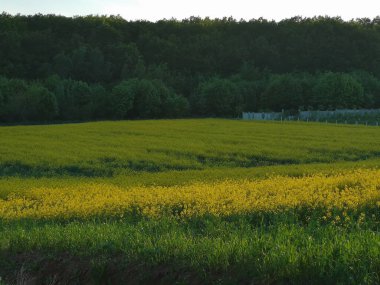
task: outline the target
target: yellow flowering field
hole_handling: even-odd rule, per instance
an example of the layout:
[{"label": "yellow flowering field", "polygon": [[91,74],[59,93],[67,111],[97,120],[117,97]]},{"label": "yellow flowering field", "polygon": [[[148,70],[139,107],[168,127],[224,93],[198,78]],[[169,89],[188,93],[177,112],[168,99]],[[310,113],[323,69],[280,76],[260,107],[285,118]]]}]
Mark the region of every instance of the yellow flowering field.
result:
[{"label": "yellow flowering field", "polygon": [[[310,284],[380,284],[380,167],[379,128],[345,125],[267,122],[247,122],[235,120],[186,120],[106,122],[41,126],[3,127],[0,131],[0,279],[0,284],[18,284],[16,278],[28,275],[34,284],[60,284],[51,265],[78,284],[105,284],[104,276],[125,276],[113,272],[127,272],[141,284]],[[72,263],[73,273],[60,270]],[[83,283],[82,276],[96,281]],[[107,284],[115,284],[114,280],[107,279]],[[44,279],[34,279],[38,274]]]},{"label": "yellow flowering field", "polygon": [[278,213],[306,208],[311,210],[322,209],[326,215],[322,218],[328,218],[332,210],[351,211],[368,207],[377,208],[380,203],[380,170],[366,170],[362,169],[329,175],[318,174],[299,178],[278,176],[260,180],[232,180],[210,183],[195,183],[183,186],[164,187],[160,186],[148,187],[134,187],[127,189],[107,184],[86,184],[62,188],[35,188],[23,193],[11,193],[5,198],[0,200],[0,217],[5,220],[13,220],[25,218],[40,219],[61,218],[120,217],[132,213],[152,218],[164,216],[189,217],[208,215],[225,216],[237,214],[262,213]]}]

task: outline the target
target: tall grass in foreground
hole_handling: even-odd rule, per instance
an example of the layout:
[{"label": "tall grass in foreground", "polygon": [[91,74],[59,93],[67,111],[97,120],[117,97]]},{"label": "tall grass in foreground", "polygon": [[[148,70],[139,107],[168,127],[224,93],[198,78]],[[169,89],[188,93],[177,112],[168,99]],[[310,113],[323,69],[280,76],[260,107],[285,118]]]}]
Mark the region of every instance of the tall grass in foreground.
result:
[{"label": "tall grass in foreground", "polygon": [[181,222],[170,219],[154,220],[142,220],[131,223],[114,221],[105,223],[93,222],[71,222],[64,224],[53,222],[23,224],[13,223],[2,226],[0,232],[1,250],[9,253],[24,252],[37,252],[51,258],[62,253],[91,258],[122,256],[121,264],[144,267],[166,266],[180,273],[179,277],[171,276],[179,282],[190,271],[194,279],[197,277],[212,283],[221,279],[223,284],[237,284],[246,281],[261,283],[285,283],[336,284],[375,284],[379,282],[380,258],[380,236],[366,226],[345,228],[331,225],[321,226],[312,225],[302,226],[294,224],[278,223],[265,227],[256,227],[251,224],[249,218],[237,218],[234,222],[212,217]]}]

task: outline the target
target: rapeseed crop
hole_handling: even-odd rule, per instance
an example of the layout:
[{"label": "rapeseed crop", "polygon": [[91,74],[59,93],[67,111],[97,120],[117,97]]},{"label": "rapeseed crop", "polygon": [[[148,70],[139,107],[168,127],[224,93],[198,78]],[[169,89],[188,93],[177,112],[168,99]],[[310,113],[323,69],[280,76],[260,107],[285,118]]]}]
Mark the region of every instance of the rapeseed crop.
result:
[{"label": "rapeseed crop", "polygon": [[89,184],[78,187],[73,186],[64,188],[35,188],[21,194],[13,193],[0,200],[0,218],[5,220],[30,219],[53,219],[105,217],[122,217],[133,214],[150,218],[168,217],[186,218],[210,215],[217,216],[242,215],[262,213],[279,214],[307,212],[309,216],[319,216],[324,219],[339,222],[343,219],[349,219],[349,213],[356,213],[363,211],[360,219],[364,218],[366,210],[377,213],[380,205],[380,170],[359,169],[331,175],[316,174],[303,177],[289,177],[277,176],[259,180],[230,180],[212,183],[195,183],[188,185],[165,187],[161,186],[124,188],[105,184]]},{"label": "rapeseed crop", "polygon": [[[175,283],[188,284],[190,279],[201,283],[252,284],[380,284],[380,171],[379,148],[380,133],[378,128],[361,126],[246,121],[206,119],[202,120],[172,120],[92,123],[43,126],[0,127],[0,276],[13,285],[18,270],[22,269],[33,277],[34,272],[43,272],[44,265],[52,262],[60,268],[79,258],[78,271],[88,272],[89,267],[95,267],[94,272],[123,272],[131,267],[130,277],[140,276],[148,285],[156,282],[154,272],[164,270],[164,284]],[[55,273],[51,272],[40,284],[51,284]],[[102,275],[92,283],[102,284]],[[110,267],[114,261],[117,268]]]}]

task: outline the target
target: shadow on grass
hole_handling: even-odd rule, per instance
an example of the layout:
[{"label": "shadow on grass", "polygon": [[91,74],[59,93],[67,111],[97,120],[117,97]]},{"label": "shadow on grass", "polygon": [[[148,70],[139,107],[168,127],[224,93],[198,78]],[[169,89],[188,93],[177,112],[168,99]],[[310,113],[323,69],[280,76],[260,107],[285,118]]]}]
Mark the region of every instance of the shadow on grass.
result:
[{"label": "shadow on grass", "polygon": [[157,161],[144,159],[124,159],[108,156],[98,158],[94,160],[79,162],[75,164],[63,165],[55,165],[42,163],[33,165],[19,161],[8,161],[0,162],[0,177],[31,177],[35,178],[44,177],[112,177],[125,172],[141,172],[154,173],[170,171],[202,170],[207,168],[230,167],[249,168],[269,166],[279,166],[305,164],[319,163],[346,162],[357,162],[380,157],[380,152],[375,152],[365,153],[360,155],[353,153],[343,151],[333,154],[320,149],[313,149],[309,152],[319,154],[305,161],[289,158],[278,158],[267,155],[244,155],[237,153],[223,153],[210,155],[190,153],[163,149],[149,149],[148,153],[153,153],[163,154],[167,157],[161,161]]},{"label": "shadow on grass", "polygon": [[[104,157],[91,161],[78,162],[78,164],[64,165],[59,165],[37,164],[33,165],[18,161],[10,161],[0,162],[0,177],[58,177],[62,176],[81,177],[111,177],[126,171],[155,173],[169,171],[201,170],[210,167],[242,167],[246,168],[263,166],[284,165],[297,164],[299,161],[288,159],[275,159],[262,156],[248,157],[243,158],[232,155],[221,157],[210,157],[202,155],[182,154],[172,152],[166,153],[169,157],[165,160],[159,162],[147,160],[124,160],[113,157]],[[171,164],[171,157],[184,158],[184,163]]]},{"label": "shadow on grass", "polygon": [[175,165],[160,163],[144,160],[127,160],[125,161],[112,158],[102,158],[95,161],[84,162],[83,165],[62,165],[58,166],[41,164],[32,165],[18,161],[8,161],[0,163],[0,177],[30,177],[34,178],[47,177],[112,177],[124,171],[145,172],[149,172],[154,173],[172,170],[193,170],[200,169],[199,167]]},{"label": "shadow on grass", "polygon": [[21,177],[54,177],[58,176],[91,177],[109,177],[113,175],[113,169],[100,169],[94,168],[75,165],[71,165],[61,166],[54,167],[45,165],[30,165],[17,161],[9,161],[7,162],[0,163],[0,177],[12,177],[16,176]]}]

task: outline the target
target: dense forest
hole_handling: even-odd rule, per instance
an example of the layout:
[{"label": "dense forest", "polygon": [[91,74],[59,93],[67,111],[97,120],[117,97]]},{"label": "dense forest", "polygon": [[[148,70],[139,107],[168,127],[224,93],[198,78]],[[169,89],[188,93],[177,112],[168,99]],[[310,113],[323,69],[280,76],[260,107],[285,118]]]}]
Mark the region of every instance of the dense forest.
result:
[{"label": "dense forest", "polygon": [[91,16],[70,18],[52,15],[21,16],[4,13],[0,15],[0,121],[5,122],[94,120],[99,119],[160,118],[203,116],[235,117],[242,111],[268,111],[317,109],[324,110],[339,108],[380,108],[380,18],[345,21],[339,18],[320,17],[310,18],[295,17],[278,22],[259,19],[247,21],[230,18],[216,19],[192,17],[181,21],[173,19],[155,22],[143,21],[127,21],[118,16]]}]

